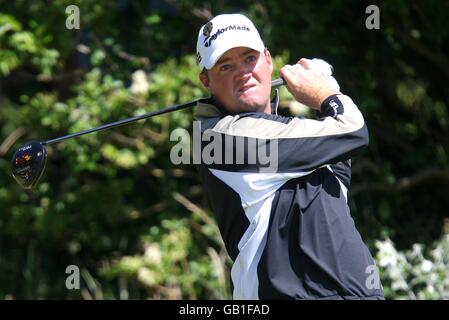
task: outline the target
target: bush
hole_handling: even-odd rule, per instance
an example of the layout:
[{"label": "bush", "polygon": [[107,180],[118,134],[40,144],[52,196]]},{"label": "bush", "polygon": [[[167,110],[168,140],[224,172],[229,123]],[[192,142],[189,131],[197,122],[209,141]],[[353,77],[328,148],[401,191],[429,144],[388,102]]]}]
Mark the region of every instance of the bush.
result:
[{"label": "bush", "polygon": [[430,248],[426,248],[425,244],[414,244],[411,249],[400,252],[396,249],[392,241],[388,238],[383,241],[376,241],[375,244],[378,249],[376,257],[377,262],[380,269],[380,275],[384,288],[386,298],[395,299],[449,299],[449,232],[447,232]]}]

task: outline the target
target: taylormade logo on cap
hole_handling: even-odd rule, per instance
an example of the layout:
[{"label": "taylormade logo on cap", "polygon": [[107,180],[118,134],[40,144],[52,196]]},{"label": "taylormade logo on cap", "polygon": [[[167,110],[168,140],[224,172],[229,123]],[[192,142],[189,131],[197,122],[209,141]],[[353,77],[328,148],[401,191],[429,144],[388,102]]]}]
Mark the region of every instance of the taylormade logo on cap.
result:
[{"label": "taylormade logo on cap", "polygon": [[243,26],[239,26],[233,25],[234,26],[229,26],[225,28],[221,29],[218,30],[214,35],[210,37],[206,37],[203,43],[205,47],[209,47],[212,41],[216,39],[220,34],[229,30],[231,31],[235,30],[239,30],[250,31],[250,29],[244,25]]},{"label": "taylormade logo on cap", "polygon": [[264,45],[256,28],[252,22],[246,16],[239,14],[224,14],[215,17],[201,28],[198,35],[197,46],[197,59],[201,68],[211,69],[223,54],[230,49],[237,47],[247,47],[260,52],[264,51]]}]

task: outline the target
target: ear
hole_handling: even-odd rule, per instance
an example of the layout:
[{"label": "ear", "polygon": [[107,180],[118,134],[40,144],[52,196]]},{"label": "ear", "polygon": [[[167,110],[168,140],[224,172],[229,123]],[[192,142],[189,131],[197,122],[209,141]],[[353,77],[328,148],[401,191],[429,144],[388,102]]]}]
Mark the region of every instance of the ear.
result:
[{"label": "ear", "polygon": [[210,92],[210,81],[206,70],[205,72],[201,72],[199,75],[199,78],[205,88]]},{"label": "ear", "polygon": [[273,71],[273,67],[272,58],[270,53],[268,49],[265,49],[264,52],[265,57],[269,66],[270,70]]}]

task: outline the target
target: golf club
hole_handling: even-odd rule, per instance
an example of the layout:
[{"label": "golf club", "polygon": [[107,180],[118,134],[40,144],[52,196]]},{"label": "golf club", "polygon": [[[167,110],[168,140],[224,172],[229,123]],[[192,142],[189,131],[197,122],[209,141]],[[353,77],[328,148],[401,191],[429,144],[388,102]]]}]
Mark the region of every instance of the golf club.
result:
[{"label": "golf club", "polygon": [[[12,175],[19,185],[25,189],[31,189],[37,182],[42,175],[45,167],[47,154],[46,151],[45,146],[57,143],[64,140],[71,138],[98,131],[121,126],[136,121],[174,111],[185,109],[197,105],[198,99],[187,103],[173,106],[163,109],[126,119],[103,125],[90,129],[56,138],[51,140],[43,141],[29,141],[15,152],[12,159]],[[281,78],[272,80],[272,88],[274,88],[285,84],[284,79]]]}]

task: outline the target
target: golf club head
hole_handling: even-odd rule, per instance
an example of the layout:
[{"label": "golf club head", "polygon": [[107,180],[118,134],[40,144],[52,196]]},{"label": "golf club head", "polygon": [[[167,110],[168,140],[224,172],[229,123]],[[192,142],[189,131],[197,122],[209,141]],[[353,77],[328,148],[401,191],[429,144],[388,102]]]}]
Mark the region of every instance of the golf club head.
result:
[{"label": "golf club head", "polygon": [[16,151],[13,156],[12,161],[12,172],[13,176],[19,185],[26,189],[31,189],[35,185],[42,174],[46,163],[46,150],[44,145],[38,141],[30,141]]}]

